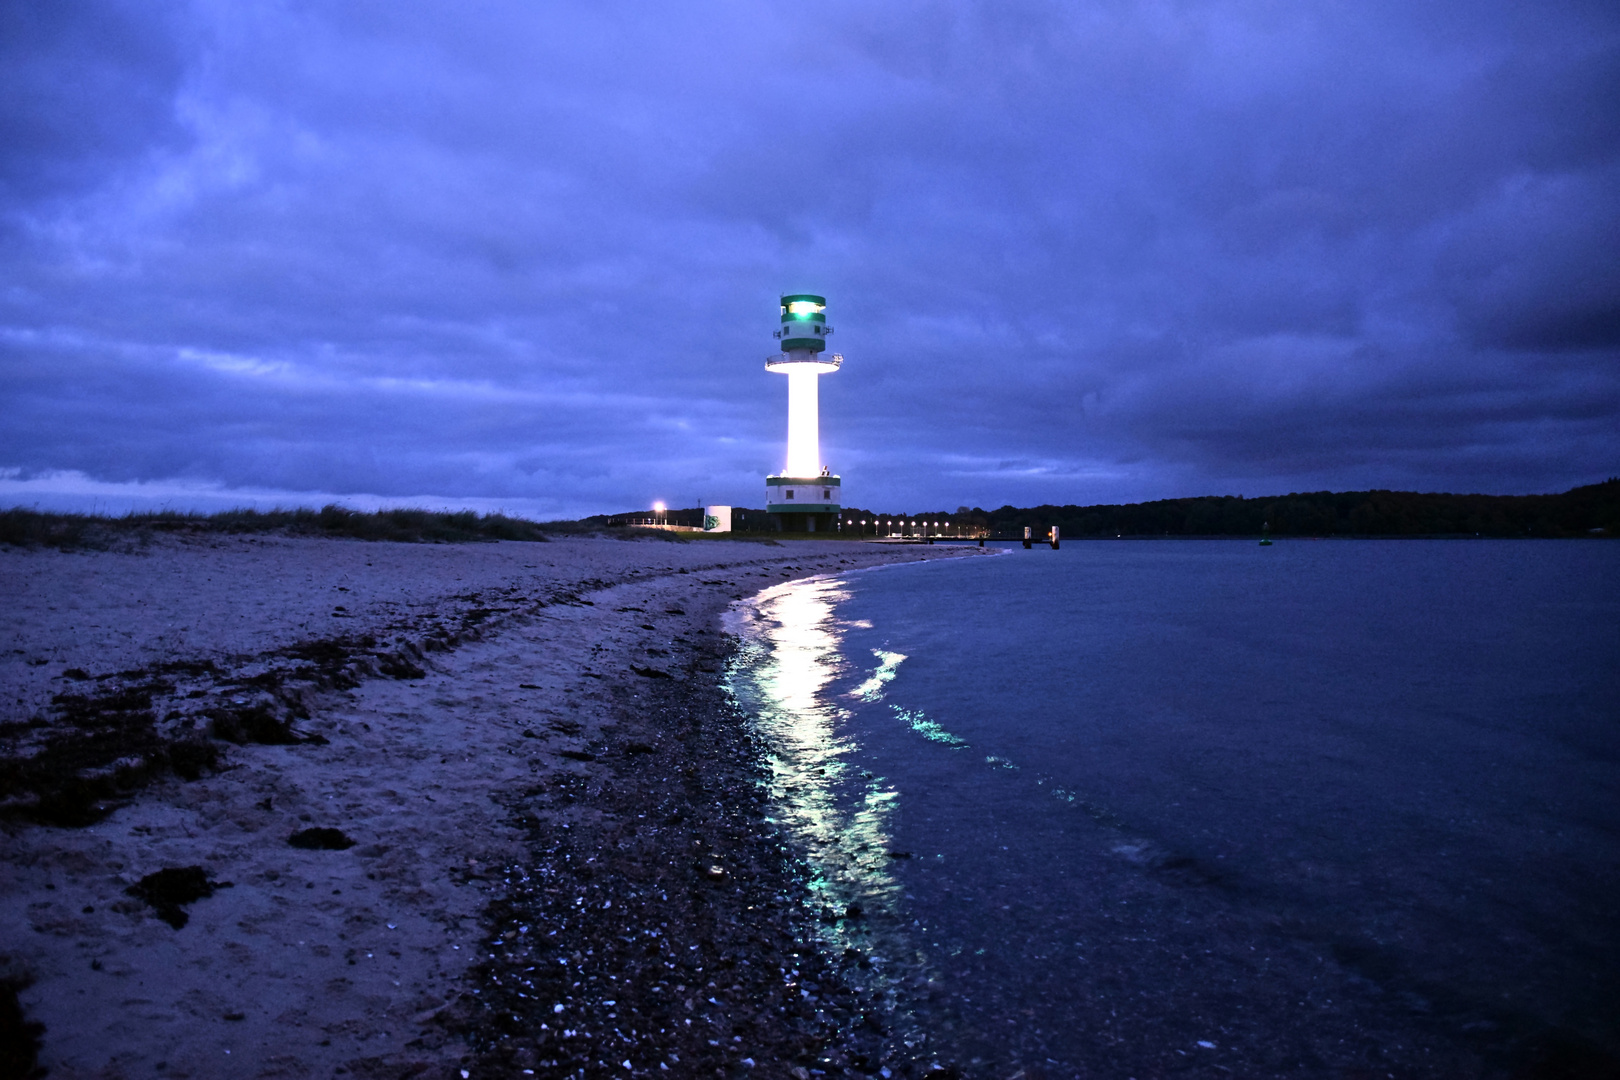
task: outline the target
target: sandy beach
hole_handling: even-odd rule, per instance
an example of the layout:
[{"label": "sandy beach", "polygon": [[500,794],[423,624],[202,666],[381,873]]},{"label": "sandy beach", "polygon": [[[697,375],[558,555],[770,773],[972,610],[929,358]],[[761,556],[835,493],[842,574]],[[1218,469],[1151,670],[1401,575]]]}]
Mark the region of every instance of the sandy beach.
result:
[{"label": "sandy beach", "polygon": [[882,1007],[844,989],[836,965],[813,948],[791,854],[762,822],[756,744],[720,688],[728,647],[719,619],[728,604],[785,579],[898,561],[975,555],[966,549],[843,543],[560,539],[545,543],[418,545],[319,539],[176,536],[117,551],[0,550],[0,838],[0,961],[30,1024],[43,1024],[38,1061],[54,1077],[624,1075],[830,1076],[881,1064]]}]

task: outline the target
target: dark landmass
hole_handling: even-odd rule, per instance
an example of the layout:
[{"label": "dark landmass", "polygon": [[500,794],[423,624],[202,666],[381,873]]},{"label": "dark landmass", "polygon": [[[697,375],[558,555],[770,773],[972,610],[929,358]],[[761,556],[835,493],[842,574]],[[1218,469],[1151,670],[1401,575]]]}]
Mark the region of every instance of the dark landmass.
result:
[{"label": "dark landmass", "polygon": [[[1451,537],[1609,537],[1620,535],[1620,477],[1557,494],[1512,496],[1386,491],[1292,493],[1267,497],[1207,496],[1129,504],[1010,506],[892,514],[855,507],[844,507],[843,518],[870,521],[867,532],[894,531],[876,523],[921,520],[943,523],[962,534],[1017,538],[1027,526],[1039,537],[1056,524],[1065,538],[1132,536],[1272,536]],[[22,508],[0,510],[0,545],[104,550],[162,533],[268,534],[421,543],[545,541],[549,535],[606,535],[679,540],[672,532],[627,525],[653,516],[647,510],[542,523],[498,514],[395,509],[366,513],[329,505],[319,510],[236,510],[208,515],[164,511],[120,516],[51,513]],[[775,518],[761,509],[733,507],[733,534],[780,535]],[[704,507],[672,509],[657,516],[668,525],[701,530]],[[792,538],[835,539],[841,534],[792,534]]]},{"label": "dark landmass", "polygon": [[1294,493],[1268,497],[1210,496],[1118,505],[1045,505],[1029,508],[1006,506],[993,510],[959,508],[956,513],[934,512],[888,515],[846,507],[844,517],[945,521],[956,527],[985,529],[993,536],[1020,536],[1027,525],[1038,537],[1055,524],[1064,538],[1132,536],[1253,536],[1265,531],[1275,536],[1447,537],[1579,537],[1620,535],[1620,477],[1559,494],[1511,496],[1385,491]]},{"label": "dark landmass", "polygon": [[[1055,524],[1064,538],[1168,536],[1190,537],[1270,535],[1279,536],[1444,537],[1579,537],[1620,535],[1620,477],[1557,494],[1512,496],[1389,491],[1313,492],[1251,498],[1239,496],[1207,496],[1127,504],[1010,506],[988,511],[978,507],[891,513],[846,505],[842,519],[866,522],[864,536],[923,532],[1017,538],[1029,526],[1041,538]],[[733,532],[776,534],[778,524],[764,510],[733,507]],[[704,508],[679,508],[658,513],[659,521],[694,530],[702,528]],[[652,517],[650,510],[582,519],[577,525],[604,528]],[[945,527],[911,528],[906,522],[944,523]]]}]

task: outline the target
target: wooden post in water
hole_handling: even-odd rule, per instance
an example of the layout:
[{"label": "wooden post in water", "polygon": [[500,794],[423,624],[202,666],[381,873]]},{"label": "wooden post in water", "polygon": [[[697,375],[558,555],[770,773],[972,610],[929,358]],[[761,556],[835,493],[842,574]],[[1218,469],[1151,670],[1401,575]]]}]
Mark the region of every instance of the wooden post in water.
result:
[{"label": "wooden post in water", "polygon": [[1059,550],[1059,527],[1055,525],[1051,527],[1050,536],[1050,544],[1052,550]]},{"label": "wooden post in water", "polygon": [[1028,550],[1032,548],[1032,527],[1025,526],[1023,536],[1023,545],[1024,549]]}]

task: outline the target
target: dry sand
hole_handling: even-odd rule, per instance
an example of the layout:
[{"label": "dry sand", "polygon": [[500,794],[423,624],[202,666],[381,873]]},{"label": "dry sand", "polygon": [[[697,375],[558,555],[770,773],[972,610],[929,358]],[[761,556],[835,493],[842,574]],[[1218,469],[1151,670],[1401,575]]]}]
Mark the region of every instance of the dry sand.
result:
[{"label": "dry sand", "polygon": [[[561,1074],[577,1066],[620,1075],[735,1072],[752,1051],[762,1076],[842,1071],[833,1029],[862,1015],[854,998],[823,1003],[785,974],[803,950],[784,873],[759,829],[746,732],[714,709],[725,646],[717,618],[727,604],[787,578],[895,561],[970,555],[965,549],[859,544],[559,540],[548,543],[414,545],[314,539],[178,537],[126,553],[0,550],[1,811],[0,973],[30,981],[19,997],[29,1021],[45,1024],[39,1060],[53,1077],[426,1076]],[[177,929],[129,888],[163,868],[200,867],[220,888],[179,908],[189,919]],[[294,848],[288,837],[307,828],[335,828],[354,843],[345,849]],[[554,949],[549,984],[536,971],[533,949]]]}]

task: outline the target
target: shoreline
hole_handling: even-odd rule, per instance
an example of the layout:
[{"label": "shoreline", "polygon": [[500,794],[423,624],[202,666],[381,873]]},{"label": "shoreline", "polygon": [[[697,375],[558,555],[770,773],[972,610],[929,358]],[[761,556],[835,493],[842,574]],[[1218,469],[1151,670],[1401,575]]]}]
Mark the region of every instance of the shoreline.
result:
[{"label": "shoreline", "polygon": [[[747,1070],[745,1061],[834,1074],[877,1045],[855,1030],[872,1009],[844,994],[813,949],[788,852],[759,825],[756,748],[719,691],[726,645],[718,621],[727,604],[784,580],[891,562],[966,555],[947,547],[593,540],[430,546],[339,539],[163,539],[142,553],[0,551],[0,576],[18,601],[6,625],[4,749],[9,769],[78,740],[81,797],[52,825],[43,791],[5,799],[4,976],[19,982],[26,1019],[45,1023],[40,1060],[54,1076],[213,1075],[224,1065],[235,1075],[478,1075],[491,1069],[608,1068],[615,1072]],[[131,889],[156,870],[198,866],[219,888],[180,907],[187,923],[176,929]],[[288,838],[307,829],[337,829],[353,846],[293,847]],[[111,730],[132,753],[97,762],[83,755]],[[585,975],[536,981],[537,958]]]}]

